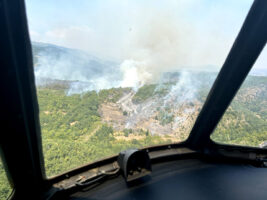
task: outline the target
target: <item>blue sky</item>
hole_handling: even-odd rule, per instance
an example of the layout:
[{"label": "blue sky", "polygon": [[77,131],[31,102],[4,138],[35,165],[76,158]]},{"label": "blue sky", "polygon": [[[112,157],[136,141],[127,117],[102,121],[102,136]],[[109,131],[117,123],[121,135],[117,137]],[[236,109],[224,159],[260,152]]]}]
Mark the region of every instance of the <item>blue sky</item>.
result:
[{"label": "blue sky", "polygon": [[[120,61],[132,59],[142,61],[147,57],[153,58],[161,55],[167,59],[174,59],[175,61],[168,64],[173,65],[193,66],[198,65],[212,65],[221,66],[234,40],[240,29],[246,15],[252,3],[252,0],[55,0],[26,0],[27,13],[31,39],[35,41],[51,43],[67,47],[79,49],[83,50],[102,58]],[[257,68],[262,68],[267,66],[267,54],[265,49],[256,65]]]}]

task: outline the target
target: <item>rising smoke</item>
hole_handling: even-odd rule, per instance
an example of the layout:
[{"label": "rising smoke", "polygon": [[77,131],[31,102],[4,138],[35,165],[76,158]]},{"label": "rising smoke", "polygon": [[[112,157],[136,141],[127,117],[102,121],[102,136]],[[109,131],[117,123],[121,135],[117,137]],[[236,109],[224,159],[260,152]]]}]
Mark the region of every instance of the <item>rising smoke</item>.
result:
[{"label": "rising smoke", "polygon": [[47,79],[52,80],[61,80],[70,81],[70,86],[67,92],[68,95],[94,90],[108,89],[114,87],[131,87],[136,91],[145,84],[160,83],[164,74],[168,72],[185,71],[171,92],[175,92],[176,88],[186,88],[191,84],[190,95],[194,96],[194,88],[190,76],[189,65],[192,70],[200,69],[199,65],[194,65],[196,60],[200,57],[205,54],[204,50],[196,54],[194,49],[201,50],[196,44],[198,34],[194,26],[166,12],[149,15],[141,13],[139,18],[133,22],[123,38],[123,52],[120,60],[116,62],[112,62],[101,59],[78,50],[69,49],[41,43],[33,43],[34,54],[36,62],[35,72],[37,85],[47,84]]},{"label": "rising smoke", "polygon": [[156,83],[160,81],[163,73],[180,70],[182,65],[186,65],[188,54],[186,46],[187,39],[193,31],[186,27],[179,28],[180,23],[173,21],[171,17],[163,16],[165,17],[159,17],[155,20],[154,18],[148,19],[145,22],[134,24],[126,38],[124,55],[122,61],[117,63],[105,61],[89,55],[81,51],[63,48],[57,46],[39,43],[33,43],[34,49],[38,49],[34,53],[37,61],[35,69],[35,73],[38,85],[43,84],[43,79],[47,78],[51,79],[72,81],[68,94],[80,93],[92,90],[98,91],[104,89],[115,87],[131,87],[136,90],[144,84]]},{"label": "rising smoke", "polygon": [[[152,119],[161,112],[164,119],[175,117],[169,129],[175,129],[181,126],[200,106],[198,95],[202,83],[210,85],[215,76],[210,79],[199,80],[200,76],[196,76],[196,71],[219,70],[214,65],[221,66],[242,23],[236,16],[235,10],[223,5],[224,10],[214,6],[201,11],[202,7],[198,1],[183,0],[177,1],[166,1],[167,3],[161,3],[152,0],[141,3],[139,7],[131,4],[127,0],[120,8],[115,2],[101,12],[100,20],[93,21],[97,26],[88,27],[89,22],[81,28],[74,27],[60,28],[51,31],[44,36],[49,36],[53,43],[59,44],[59,40],[68,46],[85,50],[90,53],[41,43],[33,43],[36,83],[40,86],[52,83],[56,80],[65,80],[68,84],[67,95],[80,94],[88,91],[122,87],[132,87],[132,91],[121,98],[117,103],[122,110],[127,112],[127,122],[125,128],[131,128],[138,127],[138,123],[144,119]],[[166,87],[166,83],[171,83],[165,95],[160,97],[156,95],[139,104],[133,103],[132,99],[140,87],[147,84],[157,84],[155,91],[159,91]],[[153,123],[150,128],[157,132],[160,127]],[[116,61],[112,62],[108,61],[107,57],[113,55]],[[98,54],[98,56],[91,56],[91,51]],[[203,13],[198,19],[195,14]],[[110,7],[116,7],[117,14]],[[229,28],[228,24],[232,24],[234,28]],[[100,21],[104,25],[98,25]],[[166,133],[170,132],[166,128]]]}]

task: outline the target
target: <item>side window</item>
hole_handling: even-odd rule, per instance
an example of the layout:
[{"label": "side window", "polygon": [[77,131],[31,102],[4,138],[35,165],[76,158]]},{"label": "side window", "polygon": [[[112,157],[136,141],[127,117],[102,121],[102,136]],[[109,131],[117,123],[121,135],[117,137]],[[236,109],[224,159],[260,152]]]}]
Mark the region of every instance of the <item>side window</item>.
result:
[{"label": "side window", "polygon": [[214,132],[211,136],[212,140],[219,143],[239,145],[246,146],[266,148],[267,146],[267,49],[265,48],[255,64],[232,102]]},{"label": "side window", "polygon": [[3,200],[8,198],[11,193],[12,189],[8,181],[4,167],[1,158],[0,161],[0,199]]}]

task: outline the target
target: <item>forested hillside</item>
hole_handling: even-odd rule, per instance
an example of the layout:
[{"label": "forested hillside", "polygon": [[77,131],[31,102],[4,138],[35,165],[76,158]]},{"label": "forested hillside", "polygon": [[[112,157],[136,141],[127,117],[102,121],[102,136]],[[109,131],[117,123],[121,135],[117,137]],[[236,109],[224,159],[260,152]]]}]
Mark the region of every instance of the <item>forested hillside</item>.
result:
[{"label": "forested hillside", "polygon": [[267,140],[267,77],[248,76],[246,80],[234,99],[218,126],[211,138],[215,141],[221,143],[242,145],[259,147],[260,144]]},{"label": "forested hillside", "polygon": [[[167,143],[179,142],[187,138],[194,121],[201,108],[208,91],[208,87],[199,89],[193,99],[181,102],[174,98],[167,98],[173,87],[174,83],[166,83],[160,86],[155,84],[151,85],[145,85],[135,92],[130,88],[116,88],[100,90],[99,92],[91,91],[82,94],[66,95],[66,91],[69,83],[64,81],[56,81],[46,86],[38,87],[37,91],[40,110],[40,120],[42,131],[42,138],[46,172],[47,176],[55,175],[87,163],[91,162],[116,154],[121,151],[132,147],[136,148]],[[220,123],[211,138],[215,141],[221,143],[257,146],[267,140],[267,77],[263,77],[249,76],[228,109]],[[1,198],[4,199],[10,190],[7,184],[2,165],[0,167],[1,184]],[[167,99],[167,105],[161,106],[156,103]],[[134,121],[137,117],[140,120],[130,125],[131,120]],[[158,127],[156,131],[152,128],[154,126]],[[176,103],[180,105],[176,109],[175,105]],[[187,93],[180,93],[185,96]]]},{"label": "forested hillside", "polygon": [[11,188],[8,182],[4,169],[1,159],[0,161],[0,198],[1,200],[8,199],[6,198],[10,195],[11,191]]},{"label": "forested hillside", "polygon": [[146,130],[141,130],[136,133],[131,132],[130,135],[135,135],[138,139],[138,140],[134,137],[124,137],[126,131],[114,131],[113,127],[108,124],[101,121],[101,117],[99,112],[99,108],[102,103],[112,102],[117,100],[127,89],[116,89],[104,90],[97,93],[94,91],[81,95],[66,96],[63,90],[39,89],[38,94],[40,110],[40,117],[42,129],[43,148],[47,173],[48,176],[58,174],[77,166],[116,154],[122,150],[133,147],[140,147],[163,143],[166,142],[170,142],[167,136],[163,138],[146,134]]},{"label": "forested hillside", "polygon": [[[186,127],[182,129],[179,127],[173,129],[174,125],[188,126],[192,127],[193,122],[201,109],[193,109],[202,105],[201,99],[205,97],[207,92],[200,90],[199,96],[196,96],[200,101],[192,101],[191,105],[182,103],[180,106],[184,107],[183,111],[188,112],[189,108],[194,111],[190,113],[192,123],[183,122],[177,123],[174,121],[178,114],[184,115],[172,108],[160,108],[153,104],[156,108],[154,114],[147,115],[147,118],[140,118],[139,122],[129,127],[129,121],[140,116],[125,108],[137,106],[154,102],[162,96],[165,97],[168,92],[169,84],[164,89],[156,90],[156,85],[145,86],[141,88],[135,93],[129,88],[114,88],[97,92],[93,91],[83,94],[79,94],[67,96],[63,90],[55,85],[48,88],[38,88],[38,97],[40,109],[40,117],[42,130],[43,148],[47,173],[48,176],[57,174],[86,163],[91,162],[112,155],[116,154],[122,150],[132,147],[143,147],[158,144],[182,141],[188,136],[190,130]],[[267,77],[248,77],[248,78],[225,114],[223,119],[212,136],[212,139],[218,142],[233,144],[240,144],[252,146],[258,146],[263,142],[267,140]],[[161,134],[154,131],[152,127],[147,125],[148,122],[153,122],[155,126],[161,127],[163,131],[170,130],[170,132]],[[124,104],[120,102],[123,97],[134,101],[133,105],[127,104],[127,107],[123,107]],[[142,107],[143,111],[142,116],[146,115],[146,110]],[[171,129],[167,129],[170,125],[172,125]],[[182,130],[185,132],[176,132]]]}]

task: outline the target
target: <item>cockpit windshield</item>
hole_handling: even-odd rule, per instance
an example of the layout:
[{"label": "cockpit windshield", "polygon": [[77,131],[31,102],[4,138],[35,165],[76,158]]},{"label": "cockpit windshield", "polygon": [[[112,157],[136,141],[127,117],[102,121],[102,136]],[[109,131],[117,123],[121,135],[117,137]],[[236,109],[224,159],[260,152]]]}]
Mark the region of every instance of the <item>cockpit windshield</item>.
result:
[{"label": "cockpit windshield", "polygon": [[152,0],[144,1],[139,0],[125,1],[112,0],[70,1],[36,1],[26,0],[27,13],[34,60],[34,69],[40,113],[43,151],[47,176],[56,175],[81,165],[114,155],[125,149],[180,142],[185,140],[188,136],[200,111],[210,89],[240,29],[253,0],[243,0],[233,1],[229,0],[217,1],[172,0],[156,1]]}]

